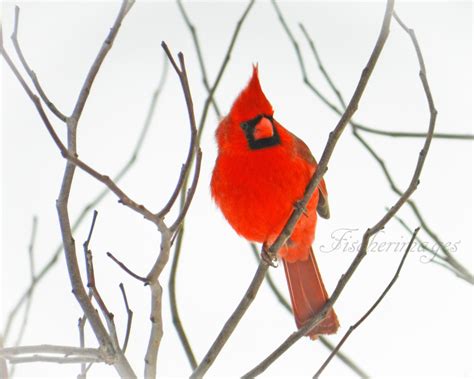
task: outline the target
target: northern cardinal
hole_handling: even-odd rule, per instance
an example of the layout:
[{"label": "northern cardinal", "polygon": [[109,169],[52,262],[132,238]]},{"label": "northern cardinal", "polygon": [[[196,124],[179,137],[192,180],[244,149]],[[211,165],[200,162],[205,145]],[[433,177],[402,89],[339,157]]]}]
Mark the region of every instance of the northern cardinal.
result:
[{"label": "northern cardinal", "polygon": [[[221,120],[216,132],[218,153],[211,181],[211,194],[227,220],[238,234],[250,241],[261,242],[268,248],[281,232],[298,201],[302,198],[309,180],[317,168],[317,163],[305,143],[282,126],[273,117],[273,108],[262,91],[259,80],[257,66],[254,66],[252,76],[248,84],[234,102],[228,115]],[[297,327],[299,328],[323,307],[328,298],[311,246],[314,239],[317,213],[324,218],[329,218],[328,197],[324,180],[320,181],[319,188],[314,193],[288,241],[279,251],[279,255],[283,262]],[[335,333],[339,325],[335,312],[332,308],[323,320],[307,334],[313,339],[319,335]]]}]

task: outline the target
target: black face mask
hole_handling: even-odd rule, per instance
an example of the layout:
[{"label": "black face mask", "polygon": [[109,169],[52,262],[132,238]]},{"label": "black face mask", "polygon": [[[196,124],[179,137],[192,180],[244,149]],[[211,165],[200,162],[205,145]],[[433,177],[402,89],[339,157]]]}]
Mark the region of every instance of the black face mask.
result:
[{"label": "black face mask", "polygon": [[[250,149],[254,150],[271,147],[277,145],[281,143],[279,135],[274,123],[272,116],[264,115],[260,115],[252,119],[241,123],[240,125],[244,132]],[[272,133],[271,137],[255,139],[255,130],[256,126],[260,123],[263,118],[269,120],[272,126]]]}]

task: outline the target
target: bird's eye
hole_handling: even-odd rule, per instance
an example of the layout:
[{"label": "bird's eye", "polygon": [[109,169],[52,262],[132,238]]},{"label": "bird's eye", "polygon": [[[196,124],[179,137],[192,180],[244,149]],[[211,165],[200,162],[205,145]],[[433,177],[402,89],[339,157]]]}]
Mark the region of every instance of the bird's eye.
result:
[{"label": "bird's eye", "polygon": [[242,122],[240,125],[243,130],[246,131],[249,129],[250,125],[248,122]]}]

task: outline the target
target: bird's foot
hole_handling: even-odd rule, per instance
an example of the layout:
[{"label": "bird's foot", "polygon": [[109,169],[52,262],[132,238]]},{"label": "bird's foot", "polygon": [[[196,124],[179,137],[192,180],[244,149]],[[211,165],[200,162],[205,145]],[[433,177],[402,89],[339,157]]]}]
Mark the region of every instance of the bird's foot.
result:
[{"label": "bird's foot", "polygon": [[265,262],[270,266],[274,267],[278,267],[277,263],[277,259],[276,254],[272,253],[268,251],[265,245],[263,245],[262,248],[261,255],[261,259]]}]

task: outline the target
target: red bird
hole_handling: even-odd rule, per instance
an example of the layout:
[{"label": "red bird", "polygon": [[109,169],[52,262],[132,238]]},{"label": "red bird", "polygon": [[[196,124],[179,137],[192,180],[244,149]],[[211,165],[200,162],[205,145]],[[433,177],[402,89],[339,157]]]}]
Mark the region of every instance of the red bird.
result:
[{"label": "red bird", "polygon": [[[211,181],[212,196],[228,221],[238,234],[250,241],[260,242],[269,247],[276,239],[288,220],[298,200],[303,197],[306,187],[317,168],[317,163],[305,143],[282,126],[273,117],[273,108],[262,91],[258,76],[258,68],[254,66],[252,77],[247,86],[236,99],[229,113],[220,123],[216,132],[218,154]],[[318,190],[313,195],[286,244],[279,250],[279,255],[283,261],[295,319],[298,329],[323,307],[328,298],[311,246],[314,238],[317,217],[317,213],[324,218],[329,218],[328,197],[324,180],[321,180]],[[307,334],[313,339],[319,335],[335,333],[339,325],[335,312],[332,308],[323,321]]]}]

